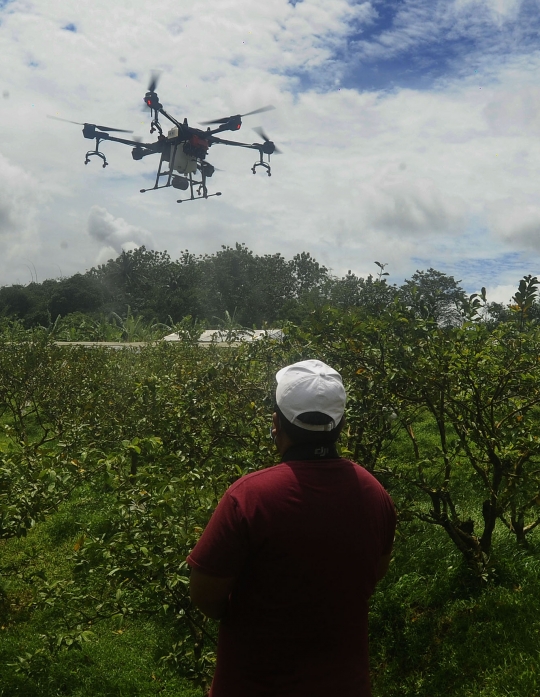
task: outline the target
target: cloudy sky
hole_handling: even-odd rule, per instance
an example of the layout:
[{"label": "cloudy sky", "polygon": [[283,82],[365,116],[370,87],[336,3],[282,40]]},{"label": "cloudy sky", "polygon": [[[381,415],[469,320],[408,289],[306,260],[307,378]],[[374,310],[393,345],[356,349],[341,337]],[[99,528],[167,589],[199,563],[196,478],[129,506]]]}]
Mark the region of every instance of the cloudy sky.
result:
[{"label": "cloudy sky", "polygon": [[[177,258],[182,250],[208,254],[240,241],[259,254],[280,252],[287,258],[306,250],[336,275],[377,273],[375,260],[388,264],[389,282],[401,283],[418,269],[434,268],[454,276],[470,294],[486,285],[489,300],[508,302],[523,274],[540,275],[540,0],[271,0],[158,0],[152,4],[138,0],[0,0],[0,285],[69,276],[143,244]],[[104,170],[96,157],[85,167],[85,154],[93,142],[84,139],[79,126],[48,119],[47,115],[129,129],[149,142],[149,118],[142,108],[151,70],[162,70],[158,93],[166,110],[192,124],[273,104],[276,110],[245,118],[241,131],[224,136],[250,143],[259,139],[251,128],[261,125],[283,152],[272,157],[272,177],[250,171],[257,152],[214,145],[207,159],[220,169],[209,182],[223,196],[179,205],[173,188],[141,194],[139,190],[153,185],[158,155],[134,162],[129,147],[108,142],[102,146],[110,165]]]}]

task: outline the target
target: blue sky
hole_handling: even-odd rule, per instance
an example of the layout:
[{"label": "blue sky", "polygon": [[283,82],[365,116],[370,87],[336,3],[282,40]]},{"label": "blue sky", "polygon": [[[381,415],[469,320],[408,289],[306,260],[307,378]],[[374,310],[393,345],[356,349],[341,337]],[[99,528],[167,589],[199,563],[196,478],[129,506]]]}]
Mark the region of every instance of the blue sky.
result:
[{"label": "blue sky", "polygon": [[[376,272],[375,259],[388,263],[389,281],[399,284],[419,269],[433,268],[454,275],[471,294],[486,285],[489,299],[507,303],[523,274],[540,275],[540,207],[536,188],[540,171],[540,0],[414,0],[357,2],[342,0],[261,3],[254,0],[207,0],[201,13],[201,3],[163,0],[157,9],[140,0],[73,4],[67,0],[0,1],[0,125],[0,285],[31,281],[28,267],[34,264],[39,280],[80,272],[141,244],[178,256],[183,249],[203,254],[240,241],[259,254],[280,252],[287,257],[306,250],[340,277],[350,269],[362,276]],[[103,147],[111,164],[104,171],[96,160],[84,167],[84,154],[92,143],[83,139],[80,127],[46,119],[47,115],[132,129],[148,140],[149,122],[140,109],[151,69],[162,70],[158,93],[166,109],[191,123],[274,104],[277,110],[248,118],[232,139],[254,142],[253,126],[263,126],[284,154],[272,158],[273,176],[252,175],[253,152],[214,146],[207,159],[222,170],[211,182],[223,196],[179,206],[171,189],[140,194],[155,172],[156,160],[132,161],[129,148],[109,143]]]}]

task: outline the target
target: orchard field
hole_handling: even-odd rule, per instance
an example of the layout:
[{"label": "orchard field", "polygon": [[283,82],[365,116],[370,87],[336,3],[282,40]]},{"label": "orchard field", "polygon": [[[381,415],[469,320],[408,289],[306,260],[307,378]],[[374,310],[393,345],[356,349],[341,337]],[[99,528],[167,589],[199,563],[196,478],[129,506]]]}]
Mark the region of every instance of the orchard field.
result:
[{"label": "orchard field", "polygon": [[499,697],[504,694],[527,697],[540,693],[540,416],[540,328],[523,321],[525,313],[491,328],[478,320],[473,302],[461,328],[441,328],[432,320],[419,318],[397,302],[378,317],[353,310],[317,309],[301,327],[285,324],[283,343],[267,339],[238,346],[201,348],[186,332],[185,341],[118,350],[57,346],[46,332],[5,329],[0,345],[0,695],[116,697],[161,695],[203,697],[213,674],[218,624],[190,605],[189,570],[185,562],[225,490],[242,475],[279,462],[268,434],[272,410],[275,371],[291,362],[317,357],[341,371],[348,393],[347,424],[339,444],[341,454],[363,465],[379,479],[395,501],[398,519],[393,562],[370,602],[370,654],[374,697]]}]

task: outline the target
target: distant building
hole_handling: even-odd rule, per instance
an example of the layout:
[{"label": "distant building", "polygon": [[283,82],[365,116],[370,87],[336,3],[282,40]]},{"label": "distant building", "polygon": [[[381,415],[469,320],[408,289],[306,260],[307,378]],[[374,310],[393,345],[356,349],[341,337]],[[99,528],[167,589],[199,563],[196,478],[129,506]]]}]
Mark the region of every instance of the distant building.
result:
[{"label": "distant building", "polygon": [[[204,330],[197,341],[201,344],[218,343],[237,343],[245,341],[249,342],[266,337],[280,341],[283,339],[283,332],[279,329],[270,329],[266,330]],[[165,341],[179,341],[183,338],[177,333],[173,333],[162,338]]]}]

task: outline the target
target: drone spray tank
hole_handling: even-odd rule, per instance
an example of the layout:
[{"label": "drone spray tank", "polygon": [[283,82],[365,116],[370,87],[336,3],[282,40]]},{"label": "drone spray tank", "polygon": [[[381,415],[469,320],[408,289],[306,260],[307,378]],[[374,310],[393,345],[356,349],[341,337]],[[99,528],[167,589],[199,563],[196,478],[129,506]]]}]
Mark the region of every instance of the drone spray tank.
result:
[{"label": "drone spray tank", "polygon": [[[175,144],[174,141],[171,145],[171,150],[169,158],[169,161],[173,170],[181,174],[195,173],[197,170],[197,159],[192,155],[187,154],[184,150],[184,144],[180,143]],[[173,141],[178,138],[179,130],[176,126],[169,130],[167,137],[169,140]],[[171,161],[172,157],[175,160]]]}]

